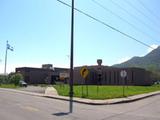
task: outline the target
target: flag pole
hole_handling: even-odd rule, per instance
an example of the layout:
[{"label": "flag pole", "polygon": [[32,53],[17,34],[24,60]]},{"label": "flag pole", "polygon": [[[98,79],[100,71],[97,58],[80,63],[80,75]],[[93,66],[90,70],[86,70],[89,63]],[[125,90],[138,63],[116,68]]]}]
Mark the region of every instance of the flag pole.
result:
[{"label": "flag pole", "polygon": [[5,77],[6,76],[6,72],[7,62],[7,54],[8,48],[7,47],[8,43],[8,39],[6,43],[6,47],[5,58],[5,62],[4,73]]}]

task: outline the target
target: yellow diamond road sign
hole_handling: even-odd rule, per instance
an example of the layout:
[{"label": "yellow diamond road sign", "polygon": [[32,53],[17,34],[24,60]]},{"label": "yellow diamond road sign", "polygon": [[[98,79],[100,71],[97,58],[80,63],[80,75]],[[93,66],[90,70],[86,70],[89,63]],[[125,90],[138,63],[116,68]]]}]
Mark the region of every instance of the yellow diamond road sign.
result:
[{"label": "yellow diamond road sign", "polygon": [[89,73],[89,69],[88,71],[87,67],[82,67],[80,71],[81,76],[84,78],[86,78]]}]

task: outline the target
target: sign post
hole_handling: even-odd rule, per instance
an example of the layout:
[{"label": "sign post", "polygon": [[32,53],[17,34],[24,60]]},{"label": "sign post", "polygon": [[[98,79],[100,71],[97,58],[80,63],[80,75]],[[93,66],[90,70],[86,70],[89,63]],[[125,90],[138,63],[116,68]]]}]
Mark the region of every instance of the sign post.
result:
[{"label": "sign post", "polygon": [[68,77],[69,79],[69,73],[65,72],[61,72],[60,74],[59,72],[59,77],[61,81],[60,80],[60,85],[61,87],[61,84],[64,89],[64,84],[68,83],[67,82]]},{"label": "sign post", "polygon": [[97,69],[98,74],[97,87],[97,94],[98,96],[99,88],[100,83],[101,85],[102,75],[102,64],[101,66],[102,62],[102,59],[97,59],[98,68]]},{"label": "sign post", "polygon": [[[88,96],[88,84],[87,84],[87,81],[86,78],[88,76],[89,73],[89,70],[87,69],[87,67],[83,67],[81,68],[80,73],[84,80],[86,85],[87,96]],[[83,84],[82,84],[82,97],[83,97]],[[83,83],[83,82],[82,82]]]},{"label": "sign post", "polygon": [[125,70],[121,70],[120,73],[121,78],[122,76],[123,82],[123,98],[125,95],[125,79],[127,76],[127,72]]}]

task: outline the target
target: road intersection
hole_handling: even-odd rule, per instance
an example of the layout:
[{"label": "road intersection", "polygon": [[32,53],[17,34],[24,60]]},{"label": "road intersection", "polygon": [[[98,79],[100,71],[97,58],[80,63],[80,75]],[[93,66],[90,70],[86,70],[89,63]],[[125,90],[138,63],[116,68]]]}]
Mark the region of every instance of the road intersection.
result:
[{"label": "road intersection", "polygon": [[53,99],[43,97],[24,94],[11,91],[1,90],[0,91],[0,119],[3,120],[54,120],[106,120],[159,120],[160,118],[160,95],[153,96],[145,99],[129,103],[118,104],[108,105],[91,105],[76,103],[74,103],[73,113],[72,114],[68,114],[69,108],[69,103],[68,101]]}]

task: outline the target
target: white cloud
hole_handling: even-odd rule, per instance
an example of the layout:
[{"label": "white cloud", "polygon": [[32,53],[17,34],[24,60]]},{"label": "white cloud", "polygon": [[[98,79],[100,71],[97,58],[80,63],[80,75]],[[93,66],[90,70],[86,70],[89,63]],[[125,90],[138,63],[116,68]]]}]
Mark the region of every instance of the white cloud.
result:
[{"label": "white cloud", "polygon": [[149,47],[153,47],[151,48],[150,48],[147,49],[147,53],[151,52],[153,49],[152,48],[154,48],[155,50],[159,45],[154,44]]},{"label": "white cloud", "polygon": [[130,59],[132,57],[126,57],[119,59],[117,63],[120,64],[118,63],[122,63]]}]

